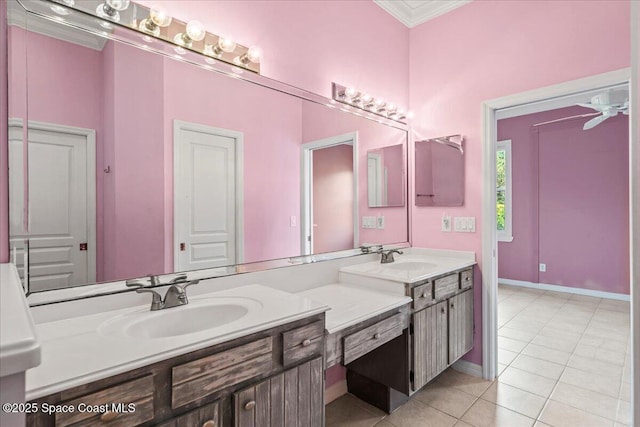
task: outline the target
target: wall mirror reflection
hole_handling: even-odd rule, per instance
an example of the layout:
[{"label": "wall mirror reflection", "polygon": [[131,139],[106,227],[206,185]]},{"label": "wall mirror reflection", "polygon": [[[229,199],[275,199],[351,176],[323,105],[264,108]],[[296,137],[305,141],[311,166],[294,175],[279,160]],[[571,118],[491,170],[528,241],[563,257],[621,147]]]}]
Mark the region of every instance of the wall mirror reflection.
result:
[{"label": "wall mirror reflection", "polygon": [[464,168],[464,156],[463,139],[459,134],[445,137],[416,141],[415,146],[415,206],[462,206],[464,202],[464,181],[465,177]]},{"label": "wall mirror reflection", "polygon": [[[257,84],[207,69],[30,14],[12,0],[9,26],[10,128],[10,249],[24,279],[28,278],[29,293],[180,271],[215,268],[355,248],[364,242],[391,243],[408,242],[407,211],[401,204],[386,213],[388,226],[383,229],[360,229],[359,217],[370,214],[367,198],[367,153],[390,146],[406,147],[407,128],[380,123],[320,103],[270,88],[266,77]],[[318,179],[308,206],[304,205],[301,158],[305,144],[349,134],[356,135],[344,151],[351,156],[351,169],[326,168]],[[317,224],[317,238],[311,242],[308,227]],[[346,190],[338,199],[335,184]],[[346,219],[337,226],[332,215]],[[332,213],[324,220],[322,210]]]},{"label": "wall mirror reflection", "polygon": [[406,184],[404,146],[400,144],[367,151],[367,171],[368,207],[404,206],[404,193]]}]

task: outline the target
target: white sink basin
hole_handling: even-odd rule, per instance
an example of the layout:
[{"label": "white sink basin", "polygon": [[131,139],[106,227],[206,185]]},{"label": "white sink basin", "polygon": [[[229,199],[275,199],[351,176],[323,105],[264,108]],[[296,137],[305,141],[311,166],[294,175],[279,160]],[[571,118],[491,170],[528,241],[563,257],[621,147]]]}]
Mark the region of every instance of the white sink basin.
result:
[{"label": "white sink basin", "polygon": [[123,336],[131,338],[154,339],[188,335],[228,325],[241,319],[251,312],[262,309],[262,304],[258,301],[249,298],[231,297],[222,297],[220,298],[211,298],[191,299],[188,305],[154,311],[146,310],[139,310],[112,318],[102,323],[98,328],[98,332],[103,335],[110,335]]},{"label": "white sink basin", "polygon": [[385,265],[384,268],[389,268],[389,269],[405,271],[426,270],[437,268],[437,264],[427,262],[415,261],[399,262],[395,262],[390,264]]}]

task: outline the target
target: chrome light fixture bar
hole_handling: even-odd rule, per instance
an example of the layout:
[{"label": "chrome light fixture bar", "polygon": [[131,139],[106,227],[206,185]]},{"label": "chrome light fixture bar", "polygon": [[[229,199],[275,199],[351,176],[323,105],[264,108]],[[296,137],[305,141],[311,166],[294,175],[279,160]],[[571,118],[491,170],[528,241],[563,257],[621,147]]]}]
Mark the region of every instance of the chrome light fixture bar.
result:
[{"label": "chrome light fixture bar", "polygon": [[387,102],[380,98],[375,98],[371,95],[365,92],[361,92],[354,88],[341,85],[334,82],[332,84],[332,98],[336,101],[364,111],[368,113],[373,114],[402,123],[406,124],[408,119],[412,118],[411,112],[408,112],[392,103]]},{"label": "chrome light fixture bar", "polygon": [[459,150],[462,155],[464,152],[463,141],[464,143],[464,136],[460,134],[455,134],[453,135],[449,135],[440,137],[432,138],[420,141],[415,142],[432,142],[444,145]]},{"label": "chrome light fixture bar", "polygon": [[92,15],[99,19],[102,27],[110,30],[115,26],[123,26],[138,32],[146,43],[153,43],[155,38],[173,44],[175,52],[180,55],[186,55],[188,51],[195,52],[206,56],[209,64],[219,61],[229,64],[244,70],[260,73],[260,64],[263,54],[262,49],[256,46],[249,47],[238,44],[228,36],[221,36],[208,32],[200,22],[196,20],[184,22],[174,18],[164,9],[160,6],[149,8],[128,0],[103,0],[95,7],[96,2],[92,1],[58,0],[42,0],[43,3],[51,4],[51,10],[61,16],[65,16],[76,11]]}]

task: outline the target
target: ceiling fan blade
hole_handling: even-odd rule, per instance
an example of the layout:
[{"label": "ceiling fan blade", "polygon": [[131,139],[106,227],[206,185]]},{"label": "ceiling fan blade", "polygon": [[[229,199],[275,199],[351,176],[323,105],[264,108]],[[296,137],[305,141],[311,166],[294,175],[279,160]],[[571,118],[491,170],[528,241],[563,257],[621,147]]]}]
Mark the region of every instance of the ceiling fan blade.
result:
[{"label": "ceiling fan blade", "polygon": [[589,103],[577,103],[576,105],[587,108],[598,110],[597,106],[593,104]]},{"label": "ceiling fan blade", "polygon": [[586,122],[583,127],[583,130],[588,130],[593,128],[611,116],[609,115],[602,114],[602,115],[596,117]]}]

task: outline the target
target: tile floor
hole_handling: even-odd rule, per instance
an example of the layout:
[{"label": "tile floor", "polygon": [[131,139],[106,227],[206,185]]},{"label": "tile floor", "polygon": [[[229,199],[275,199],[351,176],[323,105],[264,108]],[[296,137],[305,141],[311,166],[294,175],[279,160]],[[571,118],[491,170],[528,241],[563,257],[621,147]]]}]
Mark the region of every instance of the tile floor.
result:
[{"label": "tile floor", "polygon": [[604,426],[619,427],[630,425],[630,369],[631,365],[629,341],[630,308],[627,302],[500,285],[498,293],[499,377],[493,383],[449,369],[429,385],[414,395],[410,401],[392,414],[388,415],[351,395],[346,395],[329,404],[326,409],[326,427],[348,426],[359,427],[498,426],[516,427],[520,426],[589,427]]}]

